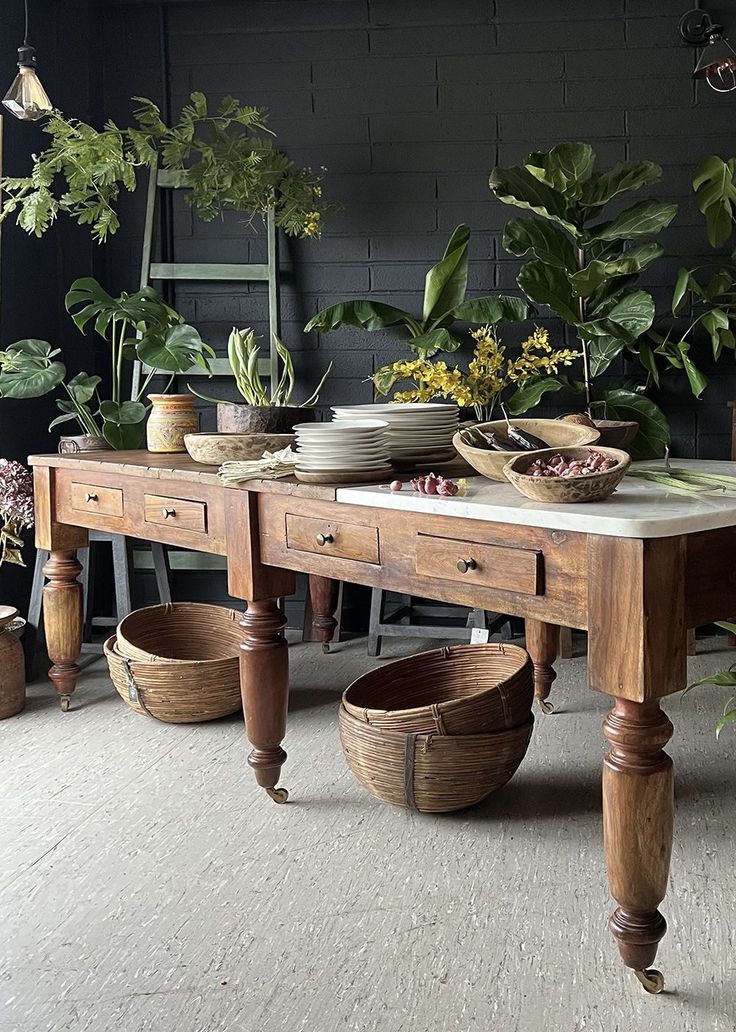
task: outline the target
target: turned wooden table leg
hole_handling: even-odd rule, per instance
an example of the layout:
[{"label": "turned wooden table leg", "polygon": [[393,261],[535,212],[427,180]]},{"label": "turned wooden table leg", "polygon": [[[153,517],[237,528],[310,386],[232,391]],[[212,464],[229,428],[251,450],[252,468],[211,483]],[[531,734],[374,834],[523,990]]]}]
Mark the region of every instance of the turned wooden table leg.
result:
[{"label": "turned wooden table leg", "polygon": [[340,582],[330,578],[316,575],[309,575],[309,590],[312,607],[312,639],[321,643],[325,652],[329,651],[329,645],[333,640],[338,621],[335,615],[337,611]]},{"label": "turned wooden table leg", "polygon": [[543,712],[547,714],[553,711],[553,705],[547,701],[553,683],[557,675],[553,666],[558,654],[560,628],[556,625],[535,620],[527,619],[525,625],[526,648],[533,662],[535,696]]},{"label": "turned wooden table leg", "polygon": [[244,633],[240,662],[240,675],[246,732],[253,748],[247,760],[254,772],[257,784],[265,789],[268,795],[278,803],[285,803],[288,799],[287,789],[276,787],[287,755],[281,745],[286,731],[288,696],[288,647],[283,632],[286,620],[274,600],[250,601],[241,623]]},{"label": "turned wooden table leg", "polygon": [[656,702],[641,703],[618,698],[603,725],[604,734],[612,747],[603,762],[603,816],[606,863],[612,895],[619,905],[610,920],[609,927],[618,945],[624,964],[633,969],[647,991],[658,994],[665,985],[661,972],[649,970],[655,959],[658,945],[666,931],[666,922],[658,908],[666,893],[673,834],[673,768],[671,758],[662,750],[673,733],[672,724]]},{"label": "turned wooden table leg", "polygon": [[83,615],[82,585],[76,579],[82,569],[74,550],[57,550],[52,552],[42,571],[48,580],[43,589],[43,607],[45,634],[48,654],[53,664],[48,674],[58,694],[62,711],[68,710],[80,670],[77,663],[81,650]]}]

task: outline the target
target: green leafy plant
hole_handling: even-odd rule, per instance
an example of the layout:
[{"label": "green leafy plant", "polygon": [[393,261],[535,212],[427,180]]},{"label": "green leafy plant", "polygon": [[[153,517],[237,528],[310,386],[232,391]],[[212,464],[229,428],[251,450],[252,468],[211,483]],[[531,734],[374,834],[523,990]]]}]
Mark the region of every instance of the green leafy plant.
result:
[{"label": "green leafy plant", "polygon": [[513,255],[529,258],[516,279],[524,294],[535,304],[547,306],[573,328],[582,348],[583,383],[553,376],[518,391],[511,404],[514,413],[525,411],[546,392],[569,387],[584,394],[587,411],[600,417],[638,420],[642,429],[633,448],[636,455],[661,454],[669,439],[666,418],[656,405],[642,394],[643,388],[593,392],[593,382],[625,348],[639,359],[649,375],[646,335],[652,325],[656,311],[651,295],[636,286],[637,276],[663,253],[662,246],[649,240],[672,221],[678,206],[650,199],[640,201],[605,219],[604,208],[613,201],[618,206],[623,195],[660,180],[662,169],[652,162],[622,162],[607,172],[595,173],[595,151],[586,143],[561,143],[547,152],[530,154],[521,167],[494,168],[490,176],[491,191],[504,203],[529,211],[531,216],[510,219],[503,234],[503,247]]},{"label": "green leafy plant", "polygon": [[102,243],[120,227],[117,206],[121,192],[136,190],[138,169],[156,166],[178,174],[181,182],[191,188],[187,196],[200,218],[209,222],[227,209],[263,216],[273,207],[277,224],[289,235],[311,237],[320,235],[322,215],[329,208],[322,200],[321,176],[306,168],[299,169],[285,154],[277,149],[263,109],[242,106],[238,100],[226,96],[215,113],[210,113],[205,95],[195,91],[172,127],[163,122],[159,108],[148,98],[133,98],[141,105],[135,113],[136,126],[122,129],[109,120],[101,130],[55,111],[42,129],[53,139],[48,148],[33,158],[33,168],[27,177],[5,177],[0,180],[2,199],[1,221],[16,212],[17,223],[30,234],[42,237],[61,212],[90,227],[93,237]]},{"label": "green leafy plant", "polygon": [[698,166],[693,179],[696,203],[706,219],[709,242],[714,249],[725,245],[733,233],[734,207],[736,200],[736,159],[732,158],[726,161],[715,155],[707,156]]},{"label": "green leafy plant", "polygon": [[[430,358],[439,352],[455,352],[463,342],[453,326],[457,321],[480,325],[494,325],[503,319],[522,321],[529,313],[529,307],[523,299],[504,295],[467,298],[469,230],[468,225],[460,225],[454,230],[440,262],[430,268],[425,277],[423,310],[420,316],[381,302],[364,299],[356,299],[333,305],[318,312],[305,327],[305,333],[314,330],[330,332],[342,326],[355,326],[370,332],[394,329],[407,342],[409,349],[423,359]],[[386,383],[382,385],[380,370],[373,379],[380,393],[387,393],[393,383],[391,367],[385,368]]]},{"label": "green leafy plant", "polygon": [[[260,350],[255,333],[252,329],[233,329],[228,340],[228,359],[239,392],[247,404],[256,407],[278,407],[289,406],[295,385],[294,363],[288,350],[278,337],[274,337],[276,349],[283,366],[281,378],[270,392],[264,384],[258,369]],[[316,404],[322,389],[332,369],[331,361],[313,394],[297,407],[309,407]],[[218,399],[201,394],[189,385],[189,390],[204,401],[227,404],[227,399]]]},{"label": "green leafy plant", "polygon": [[[61,413],[51,423],[48,429],[75,420],[84,434],[103,437],[115,449],[133,449],[141,444],[148,407],[141,401],[154,375],[166,371],[173,377],[196,366],[209,373],[208,358],[215,354],[201,339],[196,329],[184,323],[182,317],[166,304],[156,291],[148,286],[132,294],[124,293],[114,298],[93,278],[75,280],[66,296],[65,305],[78,329],[83,332],[91,322],[97,335],[109,345],[112,397],[101,401],[98,390],[102,377],[81,372],[68,379],[66,366],[58,358],[62,351],[43,340],[27,339],[17,341],[0,354],[0,397],[18,399],[40,397],[60,387],[67,396],[56,401]],[[123,399],[125,360],[138,359],[149,367],[137,393],[132,399]]]},{"label": "green leafy plant", "polygon": [[[736,663],[728,669],[700,679],[689,686],[685,691],[688,692],[697,686],[710,685],[729,688],[733,693],[724,705],[721,716],[716,723],[716,738],[718,738],[725,727],[736,720]],[[719,622],[715,625],[723,628],[731,634],[736,634],[736,624],[728,622]]]}]

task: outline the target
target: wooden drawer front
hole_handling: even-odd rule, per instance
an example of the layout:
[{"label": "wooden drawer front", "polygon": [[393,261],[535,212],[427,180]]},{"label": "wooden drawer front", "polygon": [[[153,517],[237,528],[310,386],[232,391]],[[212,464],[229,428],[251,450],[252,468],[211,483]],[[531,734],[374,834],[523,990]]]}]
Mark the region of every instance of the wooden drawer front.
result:
[{"label": "wooden drawer front", "polygon": [[416,539],[416,571],[418,575],[481,585],[485,587],[530,595],[540,595],[544,593],[543,576],[543,556],[541,551],[497,545],[476,543],[455,539],[427,536],[419,534]]},{"label": "wooden drawer front", "polygon": [[320,554],[330,557],[350,559],[373,564],[379,564],[379,544],[378,529],[374,527],[302,516],[286,513],[286,536],[288,549]]},{"label": "wooden drawer front", "polygon": [[124,512],[124,504],[123,491],[117,488],[103,487],[86,483],[72,482],[70,486],[70,501],[73,509],[116,517],[122,517]]},{"label": "wooden drawer front", "polygon": [[146,523],[150,523],[203,533],[207,532],[207,506],[205,502],[188,500],[163,496],[144,494],[144,519]]}]

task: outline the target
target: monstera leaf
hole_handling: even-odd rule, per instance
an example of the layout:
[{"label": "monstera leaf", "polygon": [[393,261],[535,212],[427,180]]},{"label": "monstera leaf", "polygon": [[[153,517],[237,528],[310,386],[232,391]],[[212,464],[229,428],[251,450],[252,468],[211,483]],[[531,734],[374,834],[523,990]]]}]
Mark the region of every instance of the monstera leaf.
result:
[{"label": "monstera leaf", "polygon": [[725,162],[718,156],[712,155],[703,160],[697,168],[692,183],[698,208],[705,215],[709,242],[714,247],[722,247],[729,239],[733,229],[733,206],[736,201],[736,158]]},{"label": "monstera leaf", "polygon": [[601,207],[620,194],[637,189],[661,180],[662,168],[653,162],[645,161],[626,161],[618,164],[610,171],[594,175],[585,183],[578,200],[579,204],[586,208]]},{"label": "monstera leaf", "polygon": [[555,221],[574,236],[578,237],[579,229],[571,220],[565,200],[560,194],[545,183],[541,182],[526,168],[515,167],[505,168],[495,167],[491,173],[489,183],[491,190],[502,202],[531,211],[545,219]]},{"label": "monstera leaf", "polygon": [[437,322],[464,300],[467,287],[468,273],[468,248],[470,236],[470,228],[462,223],[453,232],[441,261],[426,273],[423,307],[423,319],[425,324],[431,321]]},{"label": "monstera leaf", "polygon": [[77,404],[82,405],[89,403],[94,396],[98,386],[101,382],[100,376],[92,376],[84,372],[80,372],[66,385],[68,393]]},{"label": "monstera leaf", "polygon": [[129,450],[138,448],[143,440],[144,423],[147,411],[146,406],[139,402],[127,401],[120,403],[105,400],[100,406],[100,414],[103,420],[103,435],[110,445],[117,450]]},{"label": "monstera leaf", "polygon": [[155,329],[146,333],[137,345],[136,349],[138,358],[144,363],[152,368],[174,373],[182,373],[196,366],[209,373],[210,369],[207,357],[214,357],[215,353],[212,348],[205,344],[195,328],[187,324],[179,324],[164,330]]},{"label": "monstera leaf", "polygon": [[372,332],[401,324],[409,327],[417,325],[411,314],[390,305],[365,299],[358,299],[329,306],[316,314],[305,326],[305,333],[315,330],[326,332],[334,330],[344,325],[357,327]]},{"label": "monstera leaf", "polygon": [[504,249],[510,253],[519,257],[531,254],[546,264],[573,273],[577,267],[575,250],[569,237],[554,223],[536,218],[512,218],[506,225],[502,241]]},{"label": "monstera leaf", "polygon": [[63,363],[52,360],[60,353],[60,349],[53,349],[48,342],[36,339],[23,339],[10,345],[5,352],[0,352],[0,397],[19,399],[39,397],[48,393],[61,383],[66,373]]},{"label": "monstera leaf", "polygon": [[584,185],[591,177],[595,163],[595,155],[591,145],[583,143],[563,143],[554,147],[548,152],[531,154],[524,160],[524,166],[536,179],[557,191],[566,195],[569,200],[578,200]]},{"label": "monstera leaf", "polygon": [[164,327],[181,321],[180,317],[168,306],[153,288],[145,287],[132,294],[123,293],[115,299],[93,278],[84,277],[74,281],[65,298],[65,305],[79,331],[83,331],[88,322],[93,319],[95,331],[101,336],[106,337],[111,321],[129,322],[136,326],[142,324],[149,328]]}]

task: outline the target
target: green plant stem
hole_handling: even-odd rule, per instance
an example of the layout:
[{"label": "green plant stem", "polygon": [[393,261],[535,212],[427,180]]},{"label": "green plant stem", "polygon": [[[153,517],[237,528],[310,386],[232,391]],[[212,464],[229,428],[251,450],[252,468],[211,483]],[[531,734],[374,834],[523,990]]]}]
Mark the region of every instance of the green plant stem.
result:
[{"label": "green plant stem", "polygon": [[[591,379],[588,346],[588,342],[579,336],[581,344],[586,404],[586,412],[590,417],[591,411]],[[586,322],[587,318],[585,299],[580,295],[578,302],[580,323]],[[576,250],[579,270],[585,269],[585,253],[583,247],[577,247]]]},{"label": "green plant stem", "polygon": [[83,433],[93,436],[100,436],[100,430],[88,410],[76,400],[65,382],[63,386],[75,410],[75,417]]}]

